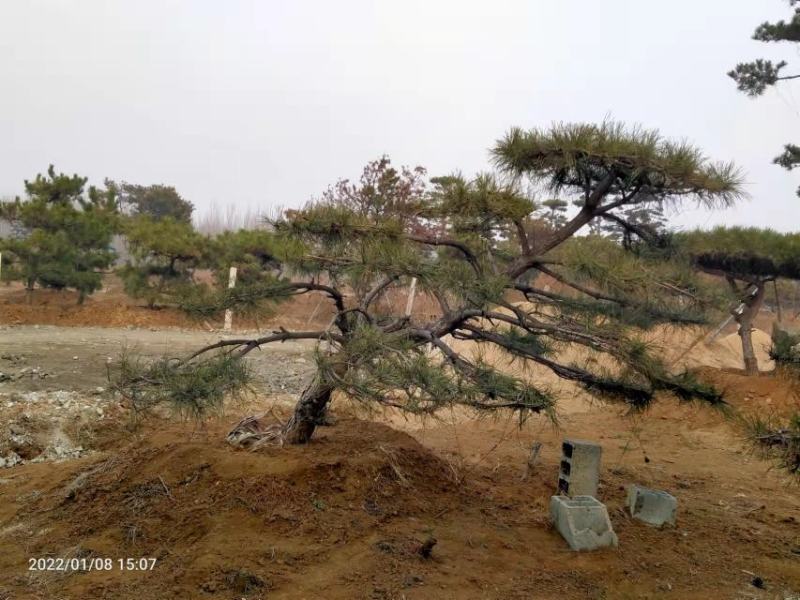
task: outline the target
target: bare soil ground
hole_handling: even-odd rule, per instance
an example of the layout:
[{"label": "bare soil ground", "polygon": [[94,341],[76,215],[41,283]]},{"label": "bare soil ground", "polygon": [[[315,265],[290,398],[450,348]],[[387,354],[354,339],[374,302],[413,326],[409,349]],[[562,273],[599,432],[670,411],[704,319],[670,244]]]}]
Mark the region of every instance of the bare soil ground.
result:
[{"label": "bare soil ground", "polygon": [[[309,344],[286,343],[253,354],[259,393],[200,425],[175,418],[153,419],[132,427],[125,409],[104,391],[106,366],[126,345],[148,356],[177,355],[220,336],[202,329],[164,329],[149,321],[146,329],[33,326],[0,327],[0,362],[0,371],[14,376],[0,384],[0,456],[17,448],[23,464],[0,469],[0,598],[138,598],[421,598],[619,599],[632,598],[800,598],[800,503],[797,486],[745,447],[731,418],[709,409],[665,399],[644,415],[632,417],[564,391],[558,427],[538,416],[521,425],[509,417],[475,420],[461,410],[443,414],[436,420],[407,419],[389,412],[369,413],[339,397],[334,403],[335,426],[322,428],[309,446],[266,449],[255,453],[235,450],[223,443],[224,433],[243,415],[270,410],[284,416],[312,368]],[[608,504],[620,547],[587,554],[573,554],[548,523],[548,499],[555,491],[561,439],[568,436],[597,440],[604,448],[600,499]],[[701,374],[726,390],[731,405],[739,410],[782,413],[798,405],[796,393],[781,379],[706,368]],[[624,510],[625,486],[634,483],[665,489],[679,498],[678,527],[659,531],[629,518]],[[38,557],[157,558],[154,571],[120,570],[82,572],[28,571],[28,559]],[[526,474],[527,457],[534,441],[544,444],[538,465]],[[308,321],[314,303],[288,318]],[[0,325],[13,308],[0,302]],[[436,540],[428,559],[419,550]]]},{"label": "bare soil ground", "polygon": [[[76,460],[25,465],[5,470],[0,481],[0,589],[13,598],[674,598],[792,598],[800,587],[800,529],[796,489],[740,447],[725,420],[708,410],[665,403],[641,420],[631,421],[600,407],[572,407],[559,432],[539,421],[520,428],[508,421],[408,422],[403,427],[350,418],[348,406],[338,406],[339,423],[326,429],[307,447],[272,448],[256,453],[232,450],[221,441],[231,417],[210,421],[202,431],[190,425],[159,423],[122,435],[112,447]],[[559,442],[563,435],[591,437],[604,444],[605,462],[600,495],[608,505],[621,544],[618,549],[575,555],[548,525],[547,506],[557,476]],[[629,519],[623,508],[625,485],[634,482],[668,489],[680,499],[678,528],[658,530]],[[28,572],[28,558],[37,557],[154,557],[158,566],[149,572]],[[757,398],[780,391],[757,380],[734,378],[737,387]],[[523,480],[527,452],[533,439],[545,444],[541,464]],[[431,538],[437,540],[429,560],[419,555],[421,546]],[[765,591],[751,585],[755,577],[764,578]]]},{"label": "bare soil ground", "polygon": [[[40,325],[45,324],[71,327],[150,328],[179,328],[187,330],[215,331],[222,328],[222,319],[193,319],[173,308],[149,309],[140,302],[126,295],[119,278],[112,274],[104,277],[102,289],[87,298],[82,306],[77,304],[77,294],[73,292],[36,289],[29,294],[20,283],[0,284],[0,325]],[[269,329],[277,324],[304,329],[327,326],[333,314],[329,301],[317,295],[298,295],[280,306],[280,311],[272,317],[257,319],[235,316],[234,323],[238,330]],[[391,290],[381,301],[383,305],[391,304],[396,309],[406,307],[406,292],[402,290]],[[413,313],[418,316],[435,311],[435,303],[418,294]]]},{"label": "bare soil ground", "polygon": [[[30,325],[15,327],[0,327],[0,370],[13,378],[0,384],[0,392],[20,392],[54,390],[90,390],[108,385],[108,369],[127,351],[147,358],[182,357],[201,347],[225,338],[223,334],[192,330],[119,329],[94,327],[58,327],[50,325]],[[308,357],[314,342],[288,341],[278,345],[269,345],[251,354],[259,390],[269,392],[297,392],[312,367]],[[229,334],[241,338],[241,333]]]},{"label": "bare soil ground", "polygon": [[[172,308],[149,309],[141,302],[131,298],[124,293],[122,282],[115,274],[104,276],[102,289],[87,298],[83,305],[77,305],[77,294],[73,292],[36,289],[29,295],[20,283],[0,284],[0,325],[55,325],[71,327],[152,328],[176,328],[209,331],[221,329],[222,320],[193,319]],[[272,317],[259,320],[234,318],[237,329],[267,329],[277,324],[290,327],[326,326],[332,315],[329,302],[315,295],[300,295],[281,305],[279,312]],[[794,330],[800,330],[800,314],[797,310],[796,298],[784,298],[783,325]],[[437,313],[436,301],[418,293],[414,306],[414,316],[427,316]],[[407,298],[406,290],[394,289],[380,302],[387,307],[392,306],[395,312],[405,307]],[[776,315],[765,307],[755,320],[755,327],[769,333]],[[542,275],[541,282],[545,289],[561,291],[561,283]],[[724,336],[735,332],[737,327],[732,322],[721,332]],[[208,279],[209,274],[201,274],[201,279]]]}]

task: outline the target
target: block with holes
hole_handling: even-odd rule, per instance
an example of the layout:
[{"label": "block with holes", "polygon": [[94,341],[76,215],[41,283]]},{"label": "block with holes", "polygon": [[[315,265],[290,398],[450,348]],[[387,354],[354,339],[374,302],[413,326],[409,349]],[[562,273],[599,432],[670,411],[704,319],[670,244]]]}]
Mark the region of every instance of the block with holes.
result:
[{"label": "block with holes", "polygon": [[563,496],[552,496],[550,507],[550,516],[552,524],[574,551],[589,551],[611,546],[617,546],[618,540],[610,521],[606,506],[594,498],[587,496],[578,496],[571,498]]},{"label": "block with holes", "polygon": [[595,443],[581,440],[565,439],[562,445],[562,456],[558,484],[558,493],[572,497],[577,496],[589,496],[596,497],[599,483],[600,466],[602,450],[601,446]]}]

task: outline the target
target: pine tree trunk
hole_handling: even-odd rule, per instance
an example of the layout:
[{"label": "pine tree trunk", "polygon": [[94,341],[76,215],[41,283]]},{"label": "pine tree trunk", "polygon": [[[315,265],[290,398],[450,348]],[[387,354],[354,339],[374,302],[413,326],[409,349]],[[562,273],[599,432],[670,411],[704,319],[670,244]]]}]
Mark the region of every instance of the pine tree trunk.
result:
[{"label": "pine tree trunk", "polygon": [[285,439],[288,443],[299,444],[304,444],[309,442],[317,426],[322,421],[333,391],[333,386],[322,378],[318,373],[303,392],[295,407],[294,413],[284,428]]},{"label": "pine tree trunk", "polygon": [[743,301],[743,311],[739,314],[735,315],[739,328],[738,334],[741,338],[745,371],[751,375],[759,374],[759,368],[752,341],[752,327],[753,321],[760,309],[765,296],[766,284],[762,281],[752,283],[756,286],[756,293],[751,296],[748,295]]},{"label": "pine tree trunk", "polygon": [[757,359],[755,355],[753,346],[750,326],[742,324],[740,327],[739,332],[742,342],[743,355],[745,371],[750,375],[758,374],[759,371]]}]

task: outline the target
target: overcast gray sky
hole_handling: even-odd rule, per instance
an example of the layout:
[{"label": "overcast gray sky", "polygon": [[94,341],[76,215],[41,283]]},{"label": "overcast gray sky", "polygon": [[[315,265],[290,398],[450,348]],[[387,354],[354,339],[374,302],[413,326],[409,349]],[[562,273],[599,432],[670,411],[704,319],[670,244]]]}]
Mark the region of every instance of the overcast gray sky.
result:
[{"label": "overcast gray sky", "polygon": [[800,58],[790,46],[769,46],[749,40],[760,21],[789,16],[783,0],[570,0],[336,0],[257,1],[253,0],[2,0],[0,10],[0,196],[21,193],[23,181],[54,162],[59,170],[82,173],[98,184],[105,177],[133,182],[173,184],[202,211],[213,203],[254,208],[300,205],[338,178],[356,176],[365,162],[387,152],[396,164],[422,164],[434,175],[459,170],[469,173],[488,167],[488,147],[511,126],[542,126],[554,121],[599,121],[606,117],[656,128],[669,137],[690,139],[715,159],[735,160],[745,171],[751,200],[727,212],[688,211],[674,218],[679,225],[752,224],[786,230],[797,227],[800,201],[794,194],[800,177],[770,164],[785,142],[800,141],[800,88],[787,85],[755,101],[740,94],[725,73],[738,61],[762,56],[785,57],[800,68]]}]

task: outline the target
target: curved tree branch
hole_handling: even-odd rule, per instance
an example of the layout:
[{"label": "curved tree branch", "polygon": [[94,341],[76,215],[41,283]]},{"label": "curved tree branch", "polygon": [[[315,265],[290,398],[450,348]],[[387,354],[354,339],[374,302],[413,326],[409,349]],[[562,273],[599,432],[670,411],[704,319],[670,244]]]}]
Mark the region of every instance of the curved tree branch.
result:
[{"label": "curved tree branch", "polygon": [[188,357],[182,362],[188,362],[201,355],[209,351],[221,348],[231,348],[232,351],[239,347],[243,348],[239,356],[243,356],[259,346],[275,342],[283,342],[289,340],[312,339],[320,340],[328,338],[339,343],[345,342],[342,336],[326,331],[293,331],[279,330],[270,335],[259,338],[247,339],[249,338],[239,339],[222,340],[216,343],[208,345],[200,349]]}]

